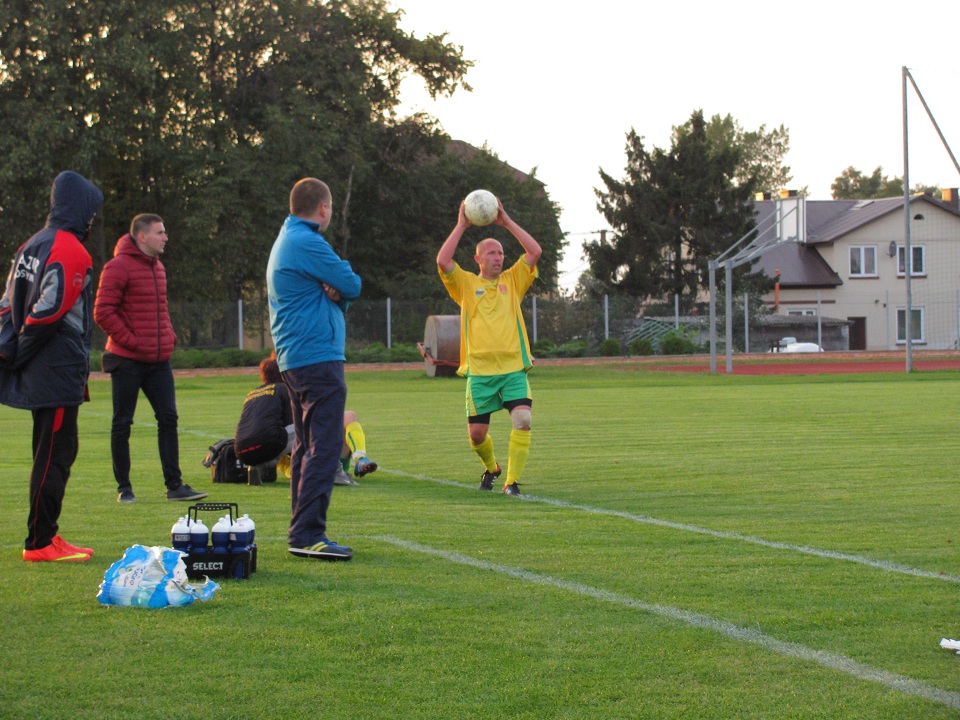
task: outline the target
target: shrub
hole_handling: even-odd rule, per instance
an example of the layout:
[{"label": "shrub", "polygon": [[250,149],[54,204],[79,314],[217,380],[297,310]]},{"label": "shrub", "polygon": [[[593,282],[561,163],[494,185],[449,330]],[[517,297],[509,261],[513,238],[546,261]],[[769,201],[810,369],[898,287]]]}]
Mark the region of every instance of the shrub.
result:
[{"label": "shrub", "polygon": [[598,354],[603,357],[614,357],[622,355],[622,347],[620,341],[615,338],[607,338],[600,343],[598,347]]},{"label": "shrub", "polygon": [[662,355],[675,355],[696,354],[700,350],[699,346],[680,330],[675,330],[664,335],[661,339],[660,349]]},{"label": "shrub", "polygon": [[654,354],[654,346],[652,341],[648,338],[644,337],[645,338],[637,338],[629,343],[628,350],[631,355],[644,356],[648,356]]},{"label": "shrub", "polygon": [[555,343],[551,340],[546,338],[539,338],[532,346],[532,352],[535,357],[551,357],[556,347]]},{"label": "shrub", "polygon": [[583,340],[572,340],[555,347],[550,357],[569,358],[586,356],[587,350],[587,343]]}]

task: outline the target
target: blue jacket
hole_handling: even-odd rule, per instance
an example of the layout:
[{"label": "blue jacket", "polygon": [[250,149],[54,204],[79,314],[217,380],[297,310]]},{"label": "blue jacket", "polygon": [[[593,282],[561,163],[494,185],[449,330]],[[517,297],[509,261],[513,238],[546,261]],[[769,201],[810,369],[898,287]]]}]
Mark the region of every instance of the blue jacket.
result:
[{"label": "blue jacket", "polygon": [[[290,215],[284,223],[271,251],[267,268],[267,280],[271,331],[276,349],[278,366],[282,372],[322,362],[345,360],[345,311],[351,302],[360,296],[361,278],[353,272],[349,262],[341,260],[320,232],[318,224]],[[323,282],[339,291],[342,300],[336,304],[326,296]]]},{"label": "blue jacket", "polygon": [[20,247],[14,257],[4,293],[0,301],[0,403],[22,409],[34,409],[77,406],[84,402],[89,368],[93,302],[91,257],[81,243],[87,236],[93,219],[103,202],[103,195],[97,187],[75,172],[65,171],[56,176],[51,192],[51,211],[45,227]]}]

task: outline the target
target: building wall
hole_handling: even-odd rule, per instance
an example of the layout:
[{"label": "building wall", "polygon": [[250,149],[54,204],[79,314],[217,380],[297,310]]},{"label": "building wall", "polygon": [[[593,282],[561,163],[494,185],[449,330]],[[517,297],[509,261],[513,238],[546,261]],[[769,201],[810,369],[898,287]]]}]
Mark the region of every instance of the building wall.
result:
[{"label": "building wall", "polygon": [[[848,319],[865,318],[866,350],[894,349],[905,345],[897,336],[897,311],[906,309],[906,278],[898,273],[898,253],[889,254],[891,241],[902,247],[904,235],[904,217],[900,211],[884,217],[831,243],[815,246],[825,260],[839,275],[844,283],[836,289],[820,289],[821,311],[824,316]],[[960,287],[960,218],[930,204],[914,202],[910,213],[924,218],[911,220],[911,244],[924,250],[924,274],[912,276],[912,307],[923,314],[923,339],[914,343],[915,347],[933,349],[958,347],[958,291]],[[817,289],[781,290],[778,314],[788,314],[792,311],[817,309]],[[851,274],[850,253],[852,247],[875,248],[876,276],[860,277]],[[851,327],[851,342],[855,332]]]}]

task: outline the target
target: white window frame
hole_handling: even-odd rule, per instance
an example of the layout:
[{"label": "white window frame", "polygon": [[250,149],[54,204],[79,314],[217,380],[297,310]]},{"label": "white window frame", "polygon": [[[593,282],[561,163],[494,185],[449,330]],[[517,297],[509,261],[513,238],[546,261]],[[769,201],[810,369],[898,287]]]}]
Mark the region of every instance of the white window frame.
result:
[{"label": "white window frame", "polygon": [[[915,344],[925,344],[925,313],[923,307],[912,307],[912,312],[919,322],[915,324],[911,324],[915,336],[912,342]],[[896,326],[896,343],[899,345],[906,345],[905,321],[906,317],[906,306],[901,306],[896,308],[896,314],[895,318]]]},{"label": "white window frame", "polygon": [[[924,245],[911,245],[911,277],[926,277],[926,254]],[[897,250],[897,277],[905,277],[905,246],[898,245]],[[919,270],[917,267],[917,258],[918,250],[920,255]]]},{"label": "white window frame", "polygon": [[[849,278],[878,278],[878,245],[852,245],[849,247],[848,260]],[[854,273],[854,254],[856,250],[859,257],[861,272]],[[867,256],[872,253],[873,272],[864,272],[863,270],[867,265]]]},{"label": "white window frame", "polygon": [[791,309],[787,311],[787,316],[816,316],[816,309]]}]

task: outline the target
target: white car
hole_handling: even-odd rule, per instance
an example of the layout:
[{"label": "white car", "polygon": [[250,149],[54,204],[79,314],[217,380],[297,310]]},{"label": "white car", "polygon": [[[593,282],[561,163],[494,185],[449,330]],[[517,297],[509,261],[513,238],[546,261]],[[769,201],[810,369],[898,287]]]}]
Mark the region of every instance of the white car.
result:
[{"label": "white car", "polygon": [[823,349],[817,343],[803,342],[794,342],[781,347],[779,350],[780,353],[808,353],[823,352]]},{"label": "white car", "polygon": [[777,346],[771,350],[771,352],[782,353],[808,353],[823,352],[823,350],[818,344],[810,342],[798,342],[795,337],[784,337],[779,342]]}]

